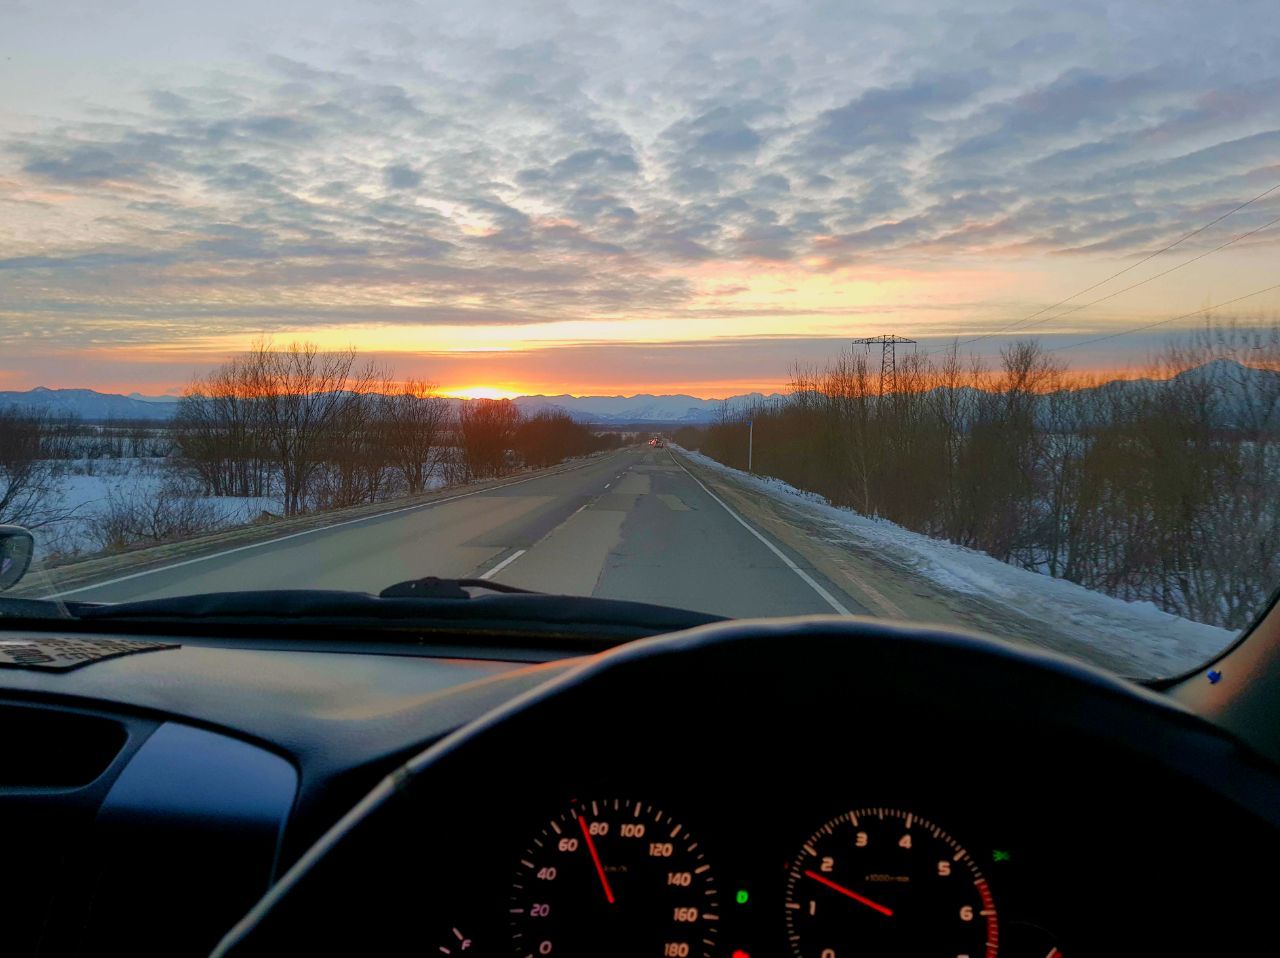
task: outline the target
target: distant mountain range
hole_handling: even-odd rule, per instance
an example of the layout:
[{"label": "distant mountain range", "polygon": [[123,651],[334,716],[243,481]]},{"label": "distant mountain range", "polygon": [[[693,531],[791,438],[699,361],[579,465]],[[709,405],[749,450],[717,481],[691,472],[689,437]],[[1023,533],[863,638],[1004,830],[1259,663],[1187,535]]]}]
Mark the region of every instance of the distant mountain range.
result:
[{"label": "distant mountain range", "polygon": [[[545,410],[567,412],[577,420],[605,424],[643,423],[648,424],[695,424],[713,421],[725,402],[732,408],[742,408],[756,401],[777,397],[751,393],[724,400],[703,399],[687,395],[655,395],[583,397],[538,395],[517,397],[513,401],[524,413],[533,414]],[[88,389],[55,389],[37,387],[27,391],[0,391],[0,406],[18,406],[63,415],[73,415],[87,421],[102,421],[116,419],[161,421],[172,417],[180,397],[110,394]],[[468,400],[453,400],[460,404]]]},{"label": "distant mountain range", "polygon": [[[513,401],[526,415],[545,411],[564,411],[578,420],[601,425],[696,425],[715,421],[725,407],[736,414],[759,402],[781,398],[779,394],[748,393],[723,400],[703,399],[684,394],[670,395],[603,396],[537,395],[516,397]],[[25,392],[0,392],[0,407],[15,405],[96,421],[116,419],[162,421],[174,415],[179,397],[107,394],[88,389],[53,389],[39,387]],[[1220,384],[1219,425],[1232,426],[1245,419],[1244,411],[1257,406],[1258,397],[1276,397],[1280,392],[1280,373],[1244,366],[1232,360],[1219,359],[1176,375],[1175,380],[1212,380]],[[1111,381],[1093,389],[1107,392],[1160,390],[1166,386],[1166,380],[1135,379]],[[470,400],[454,399],[459,405]]]},{"label": "distant mountain range", "polygon": [[1171,383],[1189,384],[1193,389],[1202,386],[1213,386],[1213,425],[1220,428],[1253,428],[1268,422],[1273,430],[1280,421],[1280,371],[1247,366],[1231,359],[1222,358],[1179,372],[1169,380],[1148,379],[1118,380],[1104,383],[1089,390],[1108,396],[1134,394],[1150,396],[1157,395]]},{"label": "distant mountain range", "polygon": [[532,414],[542,410],[565,411],[577,419],[599,423],[653,423],[694,424],[712,422],[726,403],[732,409],[746,408],[756,402],[779,397],[779,394],[748,393],[722,400],[704,399],[682,394],[673,395],[599,396],[577,397],[569,395],[545,396],[541,395],[516,397],[513,401],[522,411]]},{"label": "distant mountain range", "polygon": [[100,421],[116,419],[145,420],[162,420],[170,418],[177,407],[177,397],[144,397],[136,393],[128,396],[98,392],[91,389],[50,389],[43,386],[26,391],[0,391],[0,406],[18,406],[59,415],[70,415],[91,421]]}]

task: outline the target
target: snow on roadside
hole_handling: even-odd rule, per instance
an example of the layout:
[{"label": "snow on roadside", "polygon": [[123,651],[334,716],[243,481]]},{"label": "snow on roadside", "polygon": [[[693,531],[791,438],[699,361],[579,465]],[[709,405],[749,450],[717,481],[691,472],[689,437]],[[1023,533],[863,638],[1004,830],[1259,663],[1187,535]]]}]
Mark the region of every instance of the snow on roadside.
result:
[{"label": "snow on roadside", "polygon": [[1184,619],[1164,612],[1147,602],[1130,602],[1084,588],[1078,584],[1009,565],[986,554],[942,540],[915,533],[887,520],[871,518],[845,508],[836,507],[820,496],[797,489],[777,479],[749,474],[724,465],[698,452],[680,450],[690,460],[811,515],[834,533],[835,540],[875,553],[896,566],[908,568],[943,590],[970,595],[1004,606],[1020,617],[1052,624],[1053,631],[1069,635],[1083,646],[1096,648],[1110,668],[1118,661],[1132,664],[1128,674],[1144,676],[1169,676],[1194,668],[1221,652],[1236,636],[1233,631]]},{"label": "snow on roadside", "polygon": [[[250,523],[264,512],[277,516],[283,513],[283,504],[279,496],[257,497],[205,496],[198,492],[184,493],[172,462],[162,458],[113,458],[103,457],[52,461],[56,492],[41,508],[64,517],[32,528],[38,557],[65,557],[96,553],[102,546],[94,529],[113,506],[138,507],[143,510],[166,490],[190,501],[209,521],[208,532]],[[445,466],[442,462],[434,468],[423,490],[432,491],[450,483]]]},{"label": "snow on roadside", "polygon": [[[165,461],[137,458],[102,458],[57,461],[57,497],[46,505],[51,510],[67,516],[33,529],[38,555],[92,553],[99,548],[94,532],[94,525],[110,508],[113,497],[121,501],[145,504],[159,494],[171,477],[171,471]],[[214,527],[224,527],[249,522],[265,511],[279,514],[282,505],[277,498],[198,497],[197,502],[210,506]]]}]

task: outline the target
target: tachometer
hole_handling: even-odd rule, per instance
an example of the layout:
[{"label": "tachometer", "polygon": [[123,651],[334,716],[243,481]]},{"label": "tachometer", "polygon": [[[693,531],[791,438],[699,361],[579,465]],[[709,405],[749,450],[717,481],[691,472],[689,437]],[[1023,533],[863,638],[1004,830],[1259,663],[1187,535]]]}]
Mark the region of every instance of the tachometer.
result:
[{"label": "tachometer", "polygon": [[793,954],[799,958],[850,958],[865,955],[935,958],[996,958],[999,932],[996,907],[986,881],[972,857],[956,840],[932,823],[910,812],[885,807],[854,810],[831,820],[810,837],[789,867],[786,888],[786,921]]},{"label": "tachometer", "polygon": [[684,826],[661,809],[641,801],[612,799],[577,802],[545,826],[522,855],[516,869],[509,906],[514,954],[523,958],[601,958],[692,958],[712,955],[717,937],[718,895],[712,870],[699,843]]}]

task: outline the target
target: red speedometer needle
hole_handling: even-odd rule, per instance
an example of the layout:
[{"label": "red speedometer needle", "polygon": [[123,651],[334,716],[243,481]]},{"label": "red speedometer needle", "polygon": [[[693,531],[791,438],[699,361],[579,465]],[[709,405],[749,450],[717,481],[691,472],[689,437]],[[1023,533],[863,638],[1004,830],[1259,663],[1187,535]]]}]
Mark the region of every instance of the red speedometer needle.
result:
[{"label": "red speedometer needle", "polygon": [[804,875],[830,888],[835,891],[860,903],[886,916],[893,916],[892,909],[871,900],[810,870],[805,870]]},{"label": "red speedometer needle", "polygon": [[587,848],[590,853],[608,903],[613,904],[615,899],[584,816],[579,815],[578,819]]}]

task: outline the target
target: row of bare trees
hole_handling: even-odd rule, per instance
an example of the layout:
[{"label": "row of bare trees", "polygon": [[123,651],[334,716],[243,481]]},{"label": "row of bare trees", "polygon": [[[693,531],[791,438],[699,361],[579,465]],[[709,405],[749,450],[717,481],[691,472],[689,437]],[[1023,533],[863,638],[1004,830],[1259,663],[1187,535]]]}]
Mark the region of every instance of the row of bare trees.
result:
[{"label": "row of bare trees", "polygon": [[515,428],[512,438],[514,452],[525,465],[535,468],[550,466],[568,459],[619,446],[623,440],[617,432],[596,435],[565,412],[556,410],[544,410],[530,417],[522,418]]},{"label": "row of bare trees", "polygon": [[881,398],[877,371],[863,354],[846,355],[819,369],[796,369],[787,400],[728,417],[699,437],[681,437],[729,465],[746,467],[746,415],[754,420],[754,468],[847,507],[988,553],[1001,560],[1204,622],[1239,628],[1259,609],[1280,578],[1280,326],[1211,326],[1170,343],[1141,381],[1084,383],[1034,340],[1005,348],[994,371],[953,349],[936,359],[919,353],[899,359],[897,391]]},{"label": "row of bare trees", "polygon": [[285,515],[387,499],[392,495],[420,493],[436,478],[467,480],[497,477],[521,465],[542,466],[594,451],[617,441],[600,437],[567,416],[542,414],[526,420],[510,400],[479,400],[456,405],[422,381],[395,383],[388,372],[371,363],[361,363],[354,349],[327,353],[308,343],[279,348],[264,342],[191,384],[173,422],[173,436],[182,461],[210,495],[248,497],[279,496]]},{"label": "row of bare trees", "polygon": [[313,508],[346,505],[383,498],[391,487],[415,494],[423,490],[447,449],[448,403],[428,385],[417,381],[395,386],[374,363],[359,363],[355,349],[327,352],[307,343],[278,348],[264,341],[245,355],[235,357],[192,384],[183,398],[173,423],[173,435],[182,460],[211,495],[246,497],[279,496],[285,513],[291,515]]},{"label": "row of bare trees", "polygon": [[570,458],[618,447],[623,440],[618,433],[597,434],[565,412],[558,410],[544,410],[527,417],[509,400],[479,400],[460,407],[458,414],[457,445],[465,477],[469,479],[489,478],[506,472],[515,464],[536,468],[550,466]]}]

